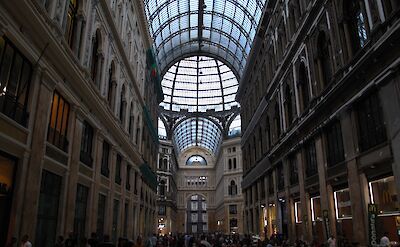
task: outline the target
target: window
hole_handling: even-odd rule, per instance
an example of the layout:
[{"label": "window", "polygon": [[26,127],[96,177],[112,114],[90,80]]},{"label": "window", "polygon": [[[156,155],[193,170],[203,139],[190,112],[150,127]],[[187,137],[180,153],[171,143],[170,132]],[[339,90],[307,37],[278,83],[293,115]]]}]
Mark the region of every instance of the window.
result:
[{"label": "window", "polygon": [[274,182],[273,175],[271,172],[268,177],[268,186],[269,184],[268,189],[269,195],[275,194],[274,193],[275,189],[274,188]]},{"label": "window", "polygon": [[344,152],[342,136],[340,121],[336,120],[327,127],[326,131],[327,149],[326,154],[327,152],[327,160],[328,166],[332,166],[344,160]]},{"label": "window", "polygon": [[233,205],[229,205],[229,214],[233,214],[233,215],[237,214],[237,205],[235,204],[231,204]]},{"label": "window", "polygon": [[232,168],[232,159],[229,159],[228,162],[228,167],[230,171]]},{"label": "window", "polygon": [[277,141],[281,135],[281,124],[280,120],[281,116],[280,117],[279,101],[277,100],[275,104],[274,115],[274,124],[276,137],[275,141]]},{"label": "window", "polygon": [[83,122],[82,131],[81,145],[80,152],[80,161],[81,161],[85,164],[91,167],[93,162],[92,155],[92,153],[93,131],[94,133],[92,126],[86,121]]},{"label": "window", "polygon": [[199,155],[194,155],[190,157],[189,158],[186,162],[186,165],[191,166],[206,166],[207,164],[207,162],[205,158]]},{"label": "window", "polygon": [[119,184],[120,186],[121,184],[121,170],[122,162],[122,158],[120,154],[117,154],[116,164],[115,175],[115,183]]},{"label": "window", "polygon": [[265,191],[266,193],[265,188],[265,180],[263,176],[260,180],[261,188],[261,199],[264,199],[265,197]]},{"label": "window", "polygon": [[67,151],[68,145],[67,133],[70,107],[68,102],[66,102],[64,98],[56,91],[55,91],[53,96],[53,100],[51,106],[50,121],[48,129],[47,141],[51,143],[64,151]]},{"label": "window", "polygon": [[119,118],[122,124],[123,126],[125,122],[126,106],[126,99],[125,95],[126,91],[125,89],[125,85],[122,85],[121,93],[120,98],[120,105]]},{"label": "window", "polygon": [[58,220],[59,198],[61,191],[61,182],[62,178],[55,174],[45,170],[42,170],[42,176],[40,190],[38,210],[36,232],[36,240],[35,244],[38,246],[49,247],[54,246],[56,238],[56,233]]},{"label": "window", "polygon": [[101,238],[103,236],[104,232],[105,221],[106,205],[106,196],[102,194],[99,194],[98,204],[97,219],[97,223],[96,230],[97,236]]},{"label": "window", "polygon": [[107,177],[109,176],[109,158],[110,146],[105,140],[103,143],[103,148],[101,164],[101,174]]},{"label": "window", "polygon": [[69,4],[67,16],[65,37],[70,47],[73,48],[74,44],[74,40],[76,36],[77,32],[77,14],[79,5],[79,0],[69,0]]},{"label": "window", "polygon": [[289,164],[290,180],[290,184],[293,185],[298,184],[298,171],[297,160],[295,155],[291,155],[290,157],[289,155]]},{"label": "window", "polygon": [[312,140],[307,143],[305,147],[305,152],[306,170],[306,176],[309,177],[317,174],[318,170],[317,166],[316,151],[315,144],[314,140]]},{"label": "window", "polygon": [[3,36],[0,36],[0,111],[21,125],[26,126],[28,114],[27,109],[30,86],[32,70],[32,65],[13,45],[10,41]]},{"label": "window", "polygon": [[131,137],[132,139],[133,135],[134,125],[135,120],[134,113],[134,109],[133,102],[131,102],[130,109],[130,114],[128,130],[129,134]]},{"label": "window", "polygon": [[91,77],[93,81],[96,85],[100,83],[98,83],[100,71],[99,65],[100,67],[100,32],[101,31],[97,30],[93,39],[92,49],[91,68]]},{"label": "window", "polygon": [[128,165],[126,167],[126,183],[125,185],[127,191],[128,189],[128,192],[131,188],[130,182],[131,172],[131,167],[132,166]]},{"label": "window", "polygon": [[115,95],[115,89],[116,85],[115,76],[115,64],[113,60],[109,69],[108,87],[107,100],[112,110],[114,110],[113,105],[114,107]]},{"label": "window", "polygon": [[278,183],[278,190],[283,190],[284,188],[285,183],[284,182],[284,175],[283,166],[281,162],[277,167],[277,171]]},{"label": "window", "polygon": [[384,178],[369,182],[369,190],[371,201],[371,203],[378,204],[379,213],[384,215],[397,214],[400,212],[400,206],[399,201],[397,196],[396,187],[394,176]]},{"label": "window", "polygon": [[159,189],[159,193],[161,197],[164,197],[165,195],[166,185],[164,180],[162,180],[161,182],[160,180]]},{"label": "window", "polygon": [[365,151],[382,143],[387,140],[385,124],[379,98],[377,92],[374,92],[356,104],[357,115],[358,117],[359,139],[359,144],[361,151]]},{"label": "window", "polygon": [[298,83],[297,85],[299,93],[299,100],[302,113],[308,107],[310,99],[309,81],[306,67],[304,63],[305,62],[301,62],[299,66],[298,77]]},{"label": "window", "polygon": [[299,201],[295,202],[294,211],[295,209],[295,222],[298,223],[302,223],[302,218],[301,203],[302,202]]},{"label": "window", "polygon": [[230,185],[228,187],[228,191],[229,195],[233,196],[236,195],[237,195],[237,186],[234,180],[231,180]]},{"label": "window", "polygon": [[233,158],[233,169],[237,169],[237,159],[235,158]]},{"label": "window", "polygon": [[321,201],[320,196],[316,196],[311,198],[311,211],[312,221],[321,221],[322,219],[322,214]]},{"label": "window", "polygon": [[267,152],[270,148],[271,146],[271,136],[270,123],[268,115],[266,118],[266,126],[265,128],[267,140]]},{"label": "window", "polygon": [[328,37],[327,39],[327,35],[324,31],[320,31],[318,35],[317,46],[317,68],[319,69],[320,75],[320,81],[318,89],[320,93],[330,82],[332,77],[332,73],[330,55],[330,41]]},{"label": "window", "polygon": [[113,212],[112,229],[112,241],[115,243],[117,241],[118,223],[120,203],[119,200],[114,199],[113,208]]},{"label": "window", "polygon": [[367,21],[365,13],[363,11],[363,7],[364,3],[360,0],[356,0],[352,1],[345,1],[344,8],[348,30],[350,37],[349,41],[351,46],[352,51],[351,51],[353,55],[358,51],[365,46],[368,38],[367,29]]},{"label": "window", "polygon": [[295,104],[293,104],[293,96],[294,94],[292,90],[289,85],[288,83],[285,88],[285,94],[284,98],[285,98],[284,104],[285,112],[286,116],[287,128],[290,126],[294,119],[295,109]]},{"label": "window", "polygon": [[159,205],[159,207],[158,214],[161,215],[165,215],[166,213],[166,206],[164,205]]},{"label": "window", "polygon": [[230,220],[230,226],[231,228],[235,228],[238,227],[238,223],[237,219],[233,218],[231,219]]},{"label": "window", "polygon": [[339,190],[334,192],[335,209],[336,219],[347,219],[352,217],[351,206],[351,201],[350,196],[349,189],[342,189],[344,190]]},{"label": "window", "polygon": [[74,229],[74,233],[77,234],[77,239],[81,239],[85,237],[86,215],[87,204],[88,200],[89,188],[78,183],[77,187],[77,191],[75,204],[75,208]]}]

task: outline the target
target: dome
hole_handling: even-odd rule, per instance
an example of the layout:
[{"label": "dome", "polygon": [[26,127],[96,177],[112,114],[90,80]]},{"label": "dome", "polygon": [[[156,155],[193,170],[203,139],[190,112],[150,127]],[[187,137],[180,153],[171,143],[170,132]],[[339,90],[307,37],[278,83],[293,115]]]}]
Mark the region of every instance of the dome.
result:
[{"label": "dome", "polygon": [[207,164],[207,162],[204,157],[203,157],[199,155],[194,155],[190,157],[189,158],[186,162],[186,165],[191,166],[195,166],[199,165],[202,166],[206,166]]},{"label": "dome", "polygon": [[179,61],[169,68],[163,78],[162,83],[163,92],[165,97],[161,105],[164,109],[174,111],[187,110],[190,112],[204,112],[208,110],[222,111],[229,110],[234,106],[239,106],[235,101],[236,93],[238,89],[238,81],[235,75],[227,65],[220,61],[214,58],[203,56],[193,56]]}]

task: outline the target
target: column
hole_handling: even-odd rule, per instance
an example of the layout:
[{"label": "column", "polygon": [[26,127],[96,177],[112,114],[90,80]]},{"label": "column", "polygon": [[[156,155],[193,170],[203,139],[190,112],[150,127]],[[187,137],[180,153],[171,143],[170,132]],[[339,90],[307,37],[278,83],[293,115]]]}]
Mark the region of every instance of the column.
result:
[{"label": "column", "polygon": [[386,124],[387,132],[388,136],[388,140],[391,144],[392,148],[394,162],[392,164],[392,168],[397,190],[397,195],[400,199],[400,134],[400,101],[398,100],[400,97],[400,76],[398,72],[396,77],[391,81],[381,88],[379,93],[384,117]]},{"label": "column", "polygon": [[92,201],[91,205],[88,209],[91,216],[90,224],[91,232],[96,232],[97,228],[98,201],[99,195],[99,191],[101,180],[101,167],[102,153],[102,149],[104,138],[102,132],[96,129],[94,134],[93,141],[93,158],[94,156],[93,165],[94,172],[93,177],[94,177],[93,181],[91,194],[92,196]]},{"label": "column", "polygon": [[66,184],[67,196],[65,206],[65,220],[64,235],[67,236],[69,232],[74,232],[74,225],[75,207],[76,195],[78,176],[80,161],[80,150],[82,130],[82,124],[83,120],[81,114],[76,110],[78,110],[76,106],[73,106],[70,116],[71,118],[71,123],[74,123],[73,130],[73,136],[71,141],[69,166],[69,170],[66,177],[67,182]]},{"label": "column", "polygon": [[290,176],[289,159],[285,158],[283,162],[284,178],[285,190],[286,208],[286,212],[282,212],[287,215],[288,223],[288,238],[290,242],[294,243],[296,239],[295,232],[295,223],[294,206],[294,202],[290,196]]},{"label": "column", "polygon": [[[304,173],[305,169],[305,165],[303,161],[303,152],[301,151],[297,153],[297,160],[299,176],[299,182],[300,198],[302,214],[302,228],[304,241],[311,242],[312,238],[311,220],[310,209],[310,200],[309,196],[306,192],[304,183],[305,179]],[[296,236],[299,237],[301,236]]]},{"label": "column", "polygon": [[352,112],[347,111],[342,114],[341,125],[344,144],[345,158],[347,163],[348,171],[348,184],[350,196],[352,207],[352,216],[353,220],[357,220],[357,224],[353,224],[353,229],[352,242],[357,242],[363,246],[367,242],[366,229],[366,218],[364,218],[364,213],[363,213],[366,209],[364,205],[364,201],[362,195],[362,191],[358,169],[357,160],[354,158],[356,154],[356,137],[353,133],[357,133],[353,125],[352,116]]},{"label": "column", "polygon": [[[321,135],[317,135],[315,139],[316,152],[316,156],[318,168],[319,188],[320,197],[321,203],[321,209],[323,213],[325,209],[326,210],[328,211],[328,215],[332,216],[331,211],[334,211],[332,210],[334,209],[329,207],[329,198],[333,198],[332,189],[330,189],[331,194],[330,192],[329,194],[328,191],[326,180],[326,159],[325,155],[323,142],[323,138]],[[331,234],[331,229],[333,228],[330,224],[326,230],[325,223],[325,222],[321,223],[323,224],[324,241],[328,239]],[[328,216],[328,219],[331,223],[334,218],[329,217]]]},{"label": "column", "polygon": [[[48,123],[48,119],[50,108],[50,104],[52,101],[52,96],[55,85],[50,79],[42,77],[42,82],[39,87],[38,99],[36,107],[36,112],[35,116],[31,116],[34,121],[32,132],[31,154],[27,170],[29,171],[26,178],[26,183],[25,196],[23,200],[22,219],[24,219],[21,223],[21,228],[20,236],[28,234],[34,242],[36,225],[38,205],[38,201],[40,190],[42,165],[45,153],[46,145],[46,139]],[[41,72],[39,68],[36,68],[34,79],[31,84],[40,83],[40,78]]]}]

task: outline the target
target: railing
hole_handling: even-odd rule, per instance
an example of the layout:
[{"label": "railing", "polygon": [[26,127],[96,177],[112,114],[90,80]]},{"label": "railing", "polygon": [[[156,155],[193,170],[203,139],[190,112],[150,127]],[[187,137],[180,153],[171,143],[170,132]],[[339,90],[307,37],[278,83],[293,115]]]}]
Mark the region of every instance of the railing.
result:
[{"label": "railing", "polygon": [[27,121],[28,117],[28,113],[26,111],[25,106],[24,106],[17,102],[17,98],[16,97],[11,95],[6,94],[1,96],[0,97],[0,111],[4,114],[18,123],[24,126],[26,126]]}]

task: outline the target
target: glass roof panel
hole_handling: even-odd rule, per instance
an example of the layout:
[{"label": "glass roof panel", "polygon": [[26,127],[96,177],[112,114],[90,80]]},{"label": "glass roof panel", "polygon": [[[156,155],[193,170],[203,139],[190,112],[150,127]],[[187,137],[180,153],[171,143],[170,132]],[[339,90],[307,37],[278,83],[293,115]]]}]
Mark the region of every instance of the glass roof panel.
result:
[{"label": "glass roof panel", "polygon": [[169,110],[178,111],[182,109],[186,109],[190,112],[203,112],[209,109],[213,109],[217,111],[227,110],[231,109],[232,105],[238,105],[235,101],[236,92],[238,88],[238,81],[234,74],[227,65],[213,58],[202,56],[195,56],[181,60],[170,67],[162,81],[163,92],[165,96],[164,101],[161,105],[164,109]]},{"label": "glass roof panel", "polygon": [[155,49],[161,71],[165,72],[173,61],[194,53],[200,53],[211,54],[227,61],[235,69],[235,73],[240,77],[244,69],[251,47],[261,16],[266,0],[164,0],[143,0],[145,4],[145,10],[149,23],[149,28],[154,40]]},{"label": "glass roof panel", "polygon": [[189,118],[185,120],[177,126],[175,130],[173,135],[174,141],[179,153],[191,147],[196,146],[202,147],[208,150],[215,155],[218,150],[221,142],[222,137],[222,133],[220,127],[212,121],[206,118]]}]

